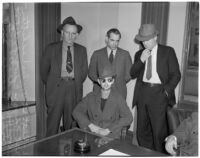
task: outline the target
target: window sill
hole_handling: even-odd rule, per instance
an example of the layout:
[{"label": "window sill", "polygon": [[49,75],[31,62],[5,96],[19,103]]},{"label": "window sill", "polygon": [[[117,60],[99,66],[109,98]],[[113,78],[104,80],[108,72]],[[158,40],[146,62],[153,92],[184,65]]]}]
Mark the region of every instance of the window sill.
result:
[{"label": "window sill", "polygon": [[9,110],[13,110],[27,107],[34,106],[36,105],[36,102],[34,101],[27,101],[26,103],[23,101],[12,101],[11,103],[9,102],[3,102],[2,105],[2,112],[9,111]]}]

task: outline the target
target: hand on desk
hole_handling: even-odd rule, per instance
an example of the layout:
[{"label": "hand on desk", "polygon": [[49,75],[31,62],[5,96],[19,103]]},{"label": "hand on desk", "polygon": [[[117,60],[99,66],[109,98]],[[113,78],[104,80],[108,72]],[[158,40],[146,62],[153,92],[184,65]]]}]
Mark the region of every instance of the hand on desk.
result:
[{"label": "hand on desk", "polygon": [[98,133],[99,129],[102,129],[100,127],[92,123],[88,125],[89,128],[91,132]]},{"label": "hand on desk", "polygon": [[101,128],[97,131],[98,133],[99,134],[103,136],[107,136],[110,132],[110,130],[106,128],[106,129]]},{"label": "hand on desk", "polygon": [[174,156],[176,156],[176,151],[175,151],[177,148],[177,140],[175,136],[171,135],[169,136],[165,139],[166,142],[165,147],[168,153],[169,153]]},{"label": "hand on desk", "polygon": [[105,129],[98,126],[92,123],[87,126],[90,128],[90,132],[91,131],[98,134],[103,136],[107,136],[110,132],[111,131],[107,128]]},{"label": "hand on desk", "polygon": [[103,138],[99,138],[95,139],[95,143],[97,143],[97,146],[100,147],[107,144],[108,143],[113,140],[113,138],[105,137],[101,137]]}]

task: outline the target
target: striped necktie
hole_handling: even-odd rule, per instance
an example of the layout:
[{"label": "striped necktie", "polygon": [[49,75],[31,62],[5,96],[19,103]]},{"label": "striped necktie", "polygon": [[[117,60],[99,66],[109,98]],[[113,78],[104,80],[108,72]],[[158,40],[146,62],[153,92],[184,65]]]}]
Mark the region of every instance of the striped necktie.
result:
[{"label": "striped necktie", "polygon": [[72,56],[70,48],[70,46],[68,46],[67,53],[67,58],[66,65],[66,69],[68,73],[71,73],[73,69],[72,60]]}]

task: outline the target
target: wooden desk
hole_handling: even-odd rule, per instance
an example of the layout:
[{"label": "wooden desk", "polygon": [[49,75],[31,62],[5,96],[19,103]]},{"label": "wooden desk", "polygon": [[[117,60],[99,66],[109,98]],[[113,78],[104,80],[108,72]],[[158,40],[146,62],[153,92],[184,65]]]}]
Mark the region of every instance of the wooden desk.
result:
[{"label": "wooden desk", "polygon": [[[66,155],[66,143],[70,149],[69,149],[67,154],[71,156],[97,156],[102,153],[108,150],[109,149],[114,149],[132,156],[167,156],[163,154],[155,151],[154,151],[141,147],[134,145],[130,143],[130,144],[123,140],[117,139],[112,141],[104,146],[98,147],[94,140],[100,137],[92,133],[86,132],[83,131],[83,130],[75,128],[75,129],[70,130],[41,140],[19,147],[3,153],[4,157],[5,155],[20,156],[24,155],[31,156],[50,156]],[[87,137],[89,142],[91,146],[91,151],[85,154],[80,154],[73,151],[73,145],[75,141],[79,139],[83,139],[85,137],[85,133],[87,133]]]}]

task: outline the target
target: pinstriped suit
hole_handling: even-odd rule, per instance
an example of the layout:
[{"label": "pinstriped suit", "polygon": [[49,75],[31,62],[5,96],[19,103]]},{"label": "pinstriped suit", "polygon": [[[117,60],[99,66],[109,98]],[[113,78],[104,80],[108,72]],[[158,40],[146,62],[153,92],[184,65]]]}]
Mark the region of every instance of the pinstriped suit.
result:
[{"label": "pinstriped suit", "polygon": [[70,81],[66,81],[61,78],[62,55],[62,42],[56,42],[48,45],[43,56],[41,63],[41,77],[43,81],[46,86],[46,99],[48,116],[47,119],[47,136],[52,135],[57,133],[61,117],[64,112],[64,126],[65,130],[69,129],[71,125],[72,119],[72,111],[77,103],[82,99],[83,91],[83,83],[87,77],[88,69],[87,55],[86,48],[74,42],[74,79],[76,80]]}]

